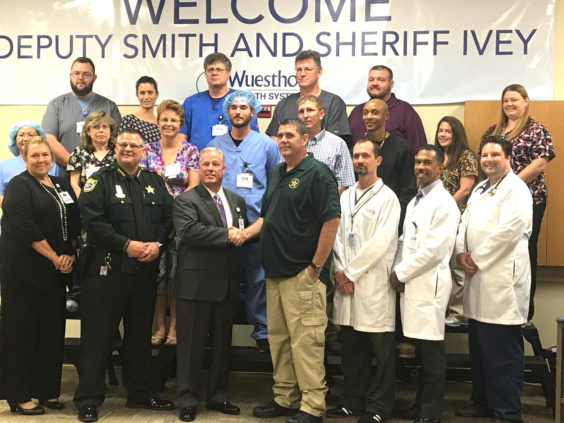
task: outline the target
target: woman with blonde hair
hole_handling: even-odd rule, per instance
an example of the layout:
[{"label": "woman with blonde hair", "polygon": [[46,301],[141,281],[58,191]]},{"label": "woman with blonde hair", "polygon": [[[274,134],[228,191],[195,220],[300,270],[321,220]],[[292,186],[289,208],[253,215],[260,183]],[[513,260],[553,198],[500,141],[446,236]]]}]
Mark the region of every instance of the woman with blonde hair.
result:
[{"label": "woman with blonde hair", "polygon": [[[8,400],[11,411],[26,415],[36,415],[45,413],[44,407],[52,409],[63,409],[63,404],[59,401],[65,329],[65,288],[74,264],[74,250],[80,227],[79,214],[76,197],[68,181],[48,174],[52,164],[52,154],[47,141],[39,136],[31,138],[24,146],[22,153],[27,169],[12,179],[7,186],[2,206],[3,216],[1,221],[2,231],[0,238],[0,277],[2,281],[2,301],[0,327],[0,397]],[[40,406],[34,403],[31,398],[38,398]]]}]

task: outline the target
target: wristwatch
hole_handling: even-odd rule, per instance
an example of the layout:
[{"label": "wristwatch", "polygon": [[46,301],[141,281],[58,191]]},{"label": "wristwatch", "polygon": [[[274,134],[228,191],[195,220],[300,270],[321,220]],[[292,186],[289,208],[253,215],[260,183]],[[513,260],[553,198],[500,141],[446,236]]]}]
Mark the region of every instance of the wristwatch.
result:
[{"label": "wristwatch", "polygon": [[163,244],[162,243],[157,241],[156,243],[160,250],[162,248]]},{"label": "wristwatch", "polygon": [[312,262],[308,265],[313,268],[315,272],[319,274],[323,269],[323,265],[317,265]]}]

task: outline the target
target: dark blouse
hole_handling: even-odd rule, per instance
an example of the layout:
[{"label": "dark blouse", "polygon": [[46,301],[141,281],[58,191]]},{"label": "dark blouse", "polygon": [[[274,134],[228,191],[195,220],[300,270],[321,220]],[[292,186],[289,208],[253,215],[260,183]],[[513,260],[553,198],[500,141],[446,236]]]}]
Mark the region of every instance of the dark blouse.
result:
[{"label": "dark blouse", "polygon": [[[536,158],[544,158],[548,161],[552,160],[555,156],[554,149],[550,133],[542,124],[529,118],[529,124],[517,137],[511,140],[512,147],[511,168],[517,175]],[[545,175],[542,171],[528,186],[535,204],[542,204],[546,202],[547,194],[547,187],[545,181]],[[484,137],[493,133],[495,124],[487,130],[482,139],[483,144]]]},{"label": "dark blouse", "polygon": [[121,122],[118,129],[118,132],[124,128],[130,128],[137,129],[142,135],[146,143],[152,143],[160,140],[161,136],[160,131],[157,125],[153,123],[147,122],[140,119],[133,114],[128,114],[122,118]]},{"label": "dark blouse", "polygon": [[55,280],[51,275],[59,273],[54,267],[50,260],[37,252],[31,247],[32,243],[45,239],[57,254],[73,254],[72,240],[77,238],[80,230],[80,217],[76,197],[68,181],[62,178],[50,176],[55,188],[48,187],[40,183],[26,171],[12,179],[7,186],[2,206],[3,214],[1,222],[2,232],[0,238],[0,271],[5,274],[17,274],[20,280],[24,280],[41,289],[48,290]]}]

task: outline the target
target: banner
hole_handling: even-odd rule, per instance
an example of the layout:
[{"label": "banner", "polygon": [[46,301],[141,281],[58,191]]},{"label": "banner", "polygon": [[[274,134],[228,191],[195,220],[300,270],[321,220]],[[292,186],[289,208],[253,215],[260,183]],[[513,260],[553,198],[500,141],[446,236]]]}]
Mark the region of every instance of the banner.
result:
[{"label": "banner", "polygon": [[171,98],[181,101],[187,96],[207,89],[203,68],[204,56],[215,51],[224,52],[233,62],[229,86],[253,90],[264,104],[275,104],[286,95],[299,90],[294,73],[294,58],[303,49],[317,50],[322,57],[321,88],[339,94],[350,105],[365,101],[367,76],[370,67],[381,63],[394,70],[395,92],[398,97],[415,104],[460,102],[472,99],[499,99],[502,88],[511,83],[523,83],[533,100],[552,99],[554,15],[555,0],[186,0],[18,0],[3,8],[0,29],[0,66],[2,70],[0,104],[45,104],[54,97],[70,91],[69,74],[72,61],[79,56],[91,57],[96,66],[95,91],[121,104],[136,104],[135,81],[142,75],[152,75],[159,83],[160,99]]}]

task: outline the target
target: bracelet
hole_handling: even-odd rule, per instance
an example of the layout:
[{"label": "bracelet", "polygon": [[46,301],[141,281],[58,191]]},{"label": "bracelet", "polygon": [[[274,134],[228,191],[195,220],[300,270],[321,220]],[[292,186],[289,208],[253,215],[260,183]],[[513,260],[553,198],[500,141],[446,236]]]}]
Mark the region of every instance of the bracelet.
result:
[{"label": "bracelet", "polygon": [[131,241],[131,239],[128,239],[125,244],[123,250],[125,252],[126,252],[129,245]]}]

